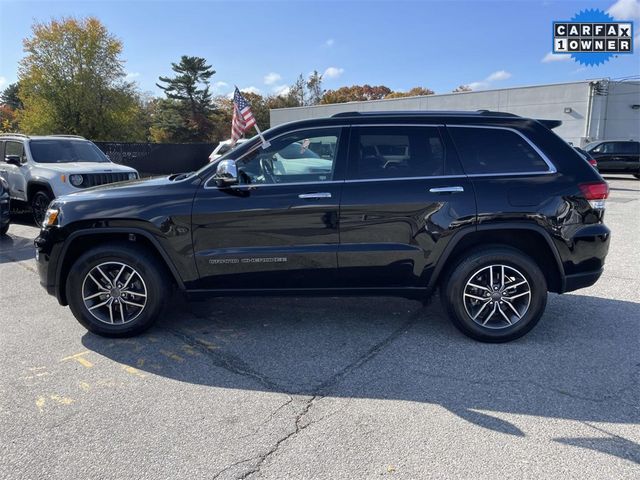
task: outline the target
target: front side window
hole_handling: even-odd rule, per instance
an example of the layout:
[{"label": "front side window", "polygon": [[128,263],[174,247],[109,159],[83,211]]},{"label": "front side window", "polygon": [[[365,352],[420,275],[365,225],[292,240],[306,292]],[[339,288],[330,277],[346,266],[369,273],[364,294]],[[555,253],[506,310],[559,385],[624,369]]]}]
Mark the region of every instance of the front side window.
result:
[{"label": "front side window", "polygon": [[510,130],[495,128],[449,127],[449,131],[453,139],[461,161],[466,174],[540,173],[549,171],[549,167],[543,159],[537,152],[522,136]]},{"label": "front side window", "polygon": [[333,177],[340,134],[340,128],[327,128],[301,131],[283,135],[271,141],[271,146],[266,149],[259,148],[237,161],[240,184],[274,184],[297,183],[311,183],[331,181]]},{"label": "front side window", "polygon": [[444,168],[444,147],[437,127],[405,126],[390,127],[373,126],[369,127],[358,127],[353,129],[350,158],[351,156],[350,178],[357,179],[382,179],[416,177],[425,177],[442,175]]},{"label": "front side window", "polygon": [[80,162],[101,162],[106,163],[110,160],[94,144],[88,141],[48,139],[44,140],[31,140],[30,145],[31,153],[35,162],[40,163],[57,163]]},{"label": "front side window", "polygon": [[6,156],[18,156],[22,159],[24,155],[24,147],[22,143],[13,141],[7,141],[5,145],[5,162],[6,160]]}]

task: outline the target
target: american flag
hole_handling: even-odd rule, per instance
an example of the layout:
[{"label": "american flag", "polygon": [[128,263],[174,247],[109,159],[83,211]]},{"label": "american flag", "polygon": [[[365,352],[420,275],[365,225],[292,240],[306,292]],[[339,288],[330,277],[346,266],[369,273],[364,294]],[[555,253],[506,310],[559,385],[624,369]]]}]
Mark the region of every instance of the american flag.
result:
[{"label": "american flag", "polygon": [[231,142],[233,146],[237,141],[245,132],[256,124],[250,105],[246,99],[242,95],[238,88],[236,86],[234,94],[233,103],[234,107],[233,110]]}]

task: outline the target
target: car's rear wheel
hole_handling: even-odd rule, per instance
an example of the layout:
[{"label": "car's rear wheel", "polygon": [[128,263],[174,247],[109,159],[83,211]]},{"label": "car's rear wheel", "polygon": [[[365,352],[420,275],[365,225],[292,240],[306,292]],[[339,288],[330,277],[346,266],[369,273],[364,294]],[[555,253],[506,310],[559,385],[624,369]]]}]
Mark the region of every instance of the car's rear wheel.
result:
[{"label": "car's rear wheel", "polygon": [[125,244],[117,244],[106,247],[98,247],[82,255],[73,265],[67,280],[66,290],[70,308],[79,322],[93,333],[111,337],[123,337],[136,335],[150,327],[161,313],[170,290],[166,271],[155,256],[136,246]]},{"label": "car's rear wheel", "polygon": [[529,257],[518,250],[508,247],[497,246],[476,250],[460,261],[451,269],[442,286],[441,295],[446,309],[454,325],[471,338],[486,342],[506,342],[520,337],[528,332],[538,323],[545,309],[547,294],[547,285],[544,275],[536,263]]},{"label": "car's rear wheel", "polygon": [[638,179],[640,179],[640,174],[634,174],[634,177]]},{"label": "car's rear wheel", "polygon": [[7,233],[9,229],[9,224],[3,225],[5,226],[0,227],[0,236],[5,236]]},{"label": "car's rear wheel", "polygon": [[44,220],[47,209],[52,199],[48,193],[44,189],[36,192],[33,196],[31,200],[31,207],[34,220],[37,226],[40,226]]}]

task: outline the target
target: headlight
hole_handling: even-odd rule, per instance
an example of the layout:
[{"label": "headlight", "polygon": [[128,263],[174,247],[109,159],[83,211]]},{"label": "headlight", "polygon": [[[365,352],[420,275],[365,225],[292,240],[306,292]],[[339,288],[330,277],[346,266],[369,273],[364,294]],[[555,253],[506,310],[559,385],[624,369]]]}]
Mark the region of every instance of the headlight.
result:
[{"label": "headlight", "polygon": [[78,174],[74,174],[69,176],[69,180],[72,185],[76,187],[78,187],[82,185],[84,181],[83,175]]},{"label": "headlight", "polygon": [[128,175],[128,179],[131,180],[137,179],[137,174],[133,172],[130,172]]},{"label": "headlight", "polygon": [[46,211],[42,226],[44,228],[58,225],[58,217],[60,212],[58,208],[50,208]]}]

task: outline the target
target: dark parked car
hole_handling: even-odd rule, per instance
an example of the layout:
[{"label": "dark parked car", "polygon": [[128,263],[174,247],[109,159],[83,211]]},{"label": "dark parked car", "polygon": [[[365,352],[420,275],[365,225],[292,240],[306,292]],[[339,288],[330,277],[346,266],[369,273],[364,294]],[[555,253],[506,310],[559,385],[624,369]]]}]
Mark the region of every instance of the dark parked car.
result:
[{"label": "dark parked car", "polygon": [[5,179],[0,176],[0,236],[4,236],[8,231],[10,223],[10,203],[9,186]]},{"label": "dark parked car", "polygon": [[[264,132],[271,145],[265,150],[257,137],[196,172],[95,188],[56,199],[50,206],[36,244],[41,284],[64,305],[69,305],[76,318],[90,331],[107,336],[131,336],[148,328],[160,314],[173,285],[192,296],[287,295],[395,295],[423,300],[439,287],[447,313],[458,328],[475,339],[493,342],[507,341],[524,335],[538,322],[544,312],[548,291],[562,293],[592,285],[601,275],[611,236],[602,219],[609,186],[575,151],[549,129],[560,122],[538,121],[498,112],[465,112],[350,113],[283,125]],[[288,153],[298,151],[293,162]]]},{"label": "dark parked car", "polygon": [[618,173],[631,174],[640,180],[640,142],[636,141],[601,141],[591,143],[585,146],[585,150],[598,162],[598,170],[602,173]]},{"label": "dark parked car", "polygon": [[572,147],[592,166],[597,169],[598,166],[597,162],[594,157],[585,150],[579,147]]}]

